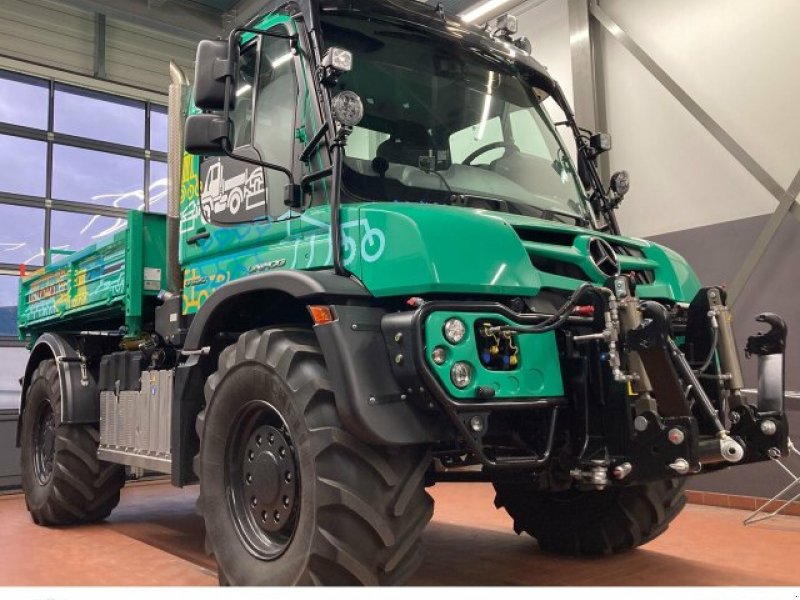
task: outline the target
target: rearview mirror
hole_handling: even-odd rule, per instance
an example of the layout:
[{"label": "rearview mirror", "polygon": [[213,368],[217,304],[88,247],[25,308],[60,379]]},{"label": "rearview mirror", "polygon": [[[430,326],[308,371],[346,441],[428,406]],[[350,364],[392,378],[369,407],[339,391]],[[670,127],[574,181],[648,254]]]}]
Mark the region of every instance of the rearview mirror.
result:
[{"label": "rearview mirror", "polygon": [[[235,89],[238,58],[238,45],[234,45],[234,50],[231,56],[229,42],[220,40],[204,40],[199,43],[196,55],[196,60],[194,90],[194,104],[202,110],[211,111],[222,111],[225,107],[226,88]],[[235,105],[235,94],[229,93],[229,108],[233,109]]]},{"label": "rearview mirror", "polygon": [[190,154],[205,156],[221,156],[226,154],[225,149],[229,147],[232,128],[232,123],[220,115],[211,113],[190,115],[186,120],[185,131],[185,150]]}]

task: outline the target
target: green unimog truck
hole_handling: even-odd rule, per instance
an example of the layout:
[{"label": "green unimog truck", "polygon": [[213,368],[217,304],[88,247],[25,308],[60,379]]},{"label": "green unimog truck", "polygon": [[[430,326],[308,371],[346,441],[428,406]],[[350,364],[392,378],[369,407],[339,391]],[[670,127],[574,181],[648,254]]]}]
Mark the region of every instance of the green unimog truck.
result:
[{"label": "green unimog truck", "polygon": [[[132,212],[126,230],[21,279],[19,330],[32,349],[24,376],[20,439],[27,506],[40,525],[91,522],[110,515],[128,474],[145,470],[170,474],[174,486],[200,483],[199,507],[222,584],[389,584],[404,581],[421,561],[420,536],[434,510],[425,488],[443,481],[486,481],[496,488],[496,506],[510,513],[516,531],[534,536],[542,550],[572,555],[598,555],[626,551],[658,537],[682,508],[687,475],[785,456],[788,442],[782,385],[786,327],[776,314],[758,316],[769,328],[746,341],[761,374],[757,399],[745,399],[730,310],[721,287],[703,287],[683,257],[657,244],[620,235],[614,213],[628,187],[624,172],[603,185],[596,158],[611,147],[609,137],[580,129],[560,87],[530,54],[530,42],[516,38],[513,18],[481,29],[413,0],[273,0],[250,23],[221,40],[200,43],[192,91],[176,67],[170,92],[170,202],[167,216]],[[549,98],[564,116],[555,124],[541,105]],[[574,163],[558,126],[576,147]]]}]

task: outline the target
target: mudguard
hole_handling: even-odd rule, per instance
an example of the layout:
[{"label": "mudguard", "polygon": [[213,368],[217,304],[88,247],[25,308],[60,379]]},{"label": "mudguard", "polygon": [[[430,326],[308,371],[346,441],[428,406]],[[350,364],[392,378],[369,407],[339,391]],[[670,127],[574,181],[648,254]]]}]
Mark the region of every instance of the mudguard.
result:
[{"label": "mudguard", "polygon": [[88,368],[83,368],[82,357],[76,342],[72,337],[51,333],[45,333],[38,338],[32,349],[22,381],[20,417],[17,429],[17,445],[19,447],[22,418],[25,408],[27,393],[33,373],[39,364],[44,360],[55,359],[59,375],[61,399],[61,422],[73,424],[95,424],[99,422],[100,413],[99,406],[99,393],[96,380]]}]

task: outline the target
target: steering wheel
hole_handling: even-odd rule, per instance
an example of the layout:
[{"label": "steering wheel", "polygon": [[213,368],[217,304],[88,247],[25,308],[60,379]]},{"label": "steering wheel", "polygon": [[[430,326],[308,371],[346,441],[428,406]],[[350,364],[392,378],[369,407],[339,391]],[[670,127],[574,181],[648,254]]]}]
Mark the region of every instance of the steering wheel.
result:
[{"label": "steering wheel", "polygon": [[467,156],[462,163],[464,165],[470,165],[476,158],[485,153],[499,148],[503,148],[513,150],[518,150],[518,147],[513,143],[502,141],[498,141],[487,144],[479,148]]}]

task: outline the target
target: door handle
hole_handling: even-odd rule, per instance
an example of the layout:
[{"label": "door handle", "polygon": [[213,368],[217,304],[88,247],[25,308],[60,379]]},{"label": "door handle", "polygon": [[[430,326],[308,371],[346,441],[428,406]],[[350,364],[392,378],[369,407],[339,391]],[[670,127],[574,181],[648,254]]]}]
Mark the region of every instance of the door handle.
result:
[{"label": "door handle", "polygon": [[198,244],[202,240],[208,239],[212,235],[206,230],[201,228],[198,233],[192,236],[187,239],[187,244],[191,245]]}]

